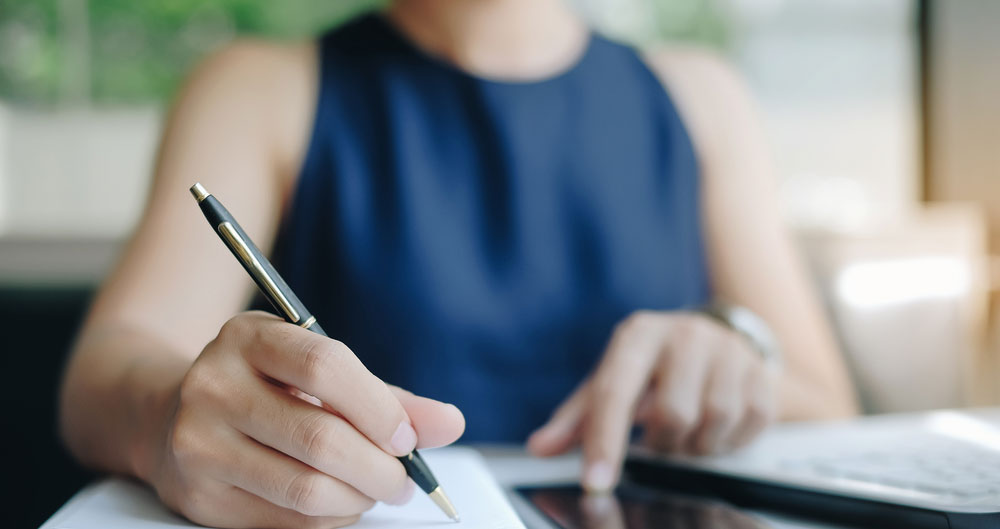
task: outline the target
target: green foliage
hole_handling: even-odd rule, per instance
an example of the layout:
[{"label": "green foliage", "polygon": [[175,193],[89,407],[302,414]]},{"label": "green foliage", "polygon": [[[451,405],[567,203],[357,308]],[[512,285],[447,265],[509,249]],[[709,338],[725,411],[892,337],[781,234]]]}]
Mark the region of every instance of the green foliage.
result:
[{"label": "green foliage", "polygon": [[[0,0],[0,100],[33,105],[133,103],[154,102],[166,99],[195,60],[236,36],[248,34],[279,38],[301,38],[319,33],[362,11],[383,4],[388,0]],[[619,28],[617,36],[636,43],[665,37],[716,43],[724,41],[725,30],[714,8],[714,0],[632,0],[652,9],[652,19],[638,27]]]},{"label": "green foliage", "polygon": [[[295,38],[315,34],[383,1],[377,0],[0,0],[0,97],[22,103],[52,104],[82,93],[88,101],[100,103],[128,103],[160,100],[168,96],[193,61],[239,33],[282,38]],[[90,64],[79,64],[81,58]]]}]

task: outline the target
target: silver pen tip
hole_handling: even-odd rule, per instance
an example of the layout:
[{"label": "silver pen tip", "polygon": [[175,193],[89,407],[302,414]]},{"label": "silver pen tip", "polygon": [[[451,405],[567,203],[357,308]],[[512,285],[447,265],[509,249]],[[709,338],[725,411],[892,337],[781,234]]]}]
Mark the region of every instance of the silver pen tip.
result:
[{"label": "silver pen tip", "polygon": [[456,522],[460,522],[460,518],[456,510],[439,485],[429,495],[434,502],[450,519]]},{"label": "silver pen tip", "polygon": [[195,183],[190,189],[190,191],[195,198],[196,198],[198,202],[202,201],[210,195],[204,187],[199,183]]}]

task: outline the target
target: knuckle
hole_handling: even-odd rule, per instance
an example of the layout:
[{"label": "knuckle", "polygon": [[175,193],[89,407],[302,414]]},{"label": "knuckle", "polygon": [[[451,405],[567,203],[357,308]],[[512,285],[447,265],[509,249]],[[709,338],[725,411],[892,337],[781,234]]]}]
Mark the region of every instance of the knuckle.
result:
[{"label": "knuckle", "polygon": [[698,338],[713,340],[726,335],[729,331],[711,318],[700,314],[684,315],[684,324],[687,328],[689,333]]},{"label": "knuckle", "polygon": [[227,341],[237,339],[245,334],[253,327],[250,321],[251,317],[246,314],[241,313],[227,320],[222,326],[218,334],[218,338],[223,341]]},{"label": "knuckle", "polygon": [[321,341],[318,340],[310,342],[304,346],[301,357],[301,372],[305,381],[310,384],[321,384],[328,381],[327,378],[330,373],[336,372],[335,365],[338,359],[339,353],[339,348],[325,340]]},{"label": "knuckle", "polygon": [[671,399],[661,399],[657,401],[654,411],[657,421],[666,426],[676,431],[686,431],[694,427],[696,419],[696,413],[689,407],[681,404]]},{"label": "knuckle", "polygon": [[285,496],[288,505],[292,509],[308,516],[316,516],[320,515],[326,499],[322,494],[322,483],[320,474],[310,471],[306,471],[298,474],[289,481],[286,487]]},{"label": "knuckle", "polygon": [[300,343],[302,339],[301,336],[296,334],[297,329],[293,326],[285,325],[273,325],[265,327],[257,326],[254,327],[254,339],[262,339],[265,334],[275,343],[290,344]]},{"label": "knuckle", "polygon": [[224,387],[224,378],[217,375],[217,372],[206,363],[196,361],[182,379],[179,392],[180,404],[182,408],[195,407],[201,406],[205,401],[218,402],[220,398],[225,401],[227,397]]},{"label": "knuckle", "polygon": [[188,462],[197,458],[202,448],[201,437],[194,427],[190,426],[189,421],[184,419],[177,419],[169,436],[169,447],[174,459],[181,463]]},{"label": "knuckle", "polygon": [[197,490],[190,487],[186,487],[176,493],[173,499],[174,508],[184,516],[193,521],[197,521],[202,518],[204,507],[204,496]]},{"label": "knuckle", "polygon": [[292,438],[298,440],[299,445],[303,448],[304,454],[308,461],[315,462],[337,456],[338,439],[340,436],[339,429],[333,421],[323,421],[323,416],[317,413],[309,416],[298,424]]},{"label": "knuckle", "polygon": [[718,400],[710,400],[706,403],[705,410],[705,419],[714,423],[724,423],[732,421],[735,417],[735,414],[732,408],[728,403]]},{"label": "knuckle", "polygon": [[205,390],[209,387],[207,370],[202,366],[200,362],[196,362],[188,371],[184,376],[181,382],[179,391],[180,403],[182,407],[195,401],[199,400]]}]

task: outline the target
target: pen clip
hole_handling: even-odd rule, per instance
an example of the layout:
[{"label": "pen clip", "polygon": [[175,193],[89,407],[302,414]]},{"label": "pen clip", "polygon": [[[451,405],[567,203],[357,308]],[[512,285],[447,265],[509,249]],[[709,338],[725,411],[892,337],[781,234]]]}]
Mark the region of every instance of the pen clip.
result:
[{"label": "pen clip", "polygon": [[299,321],[300,317],[298,313],[281,291],[253,253],[247,243],[230,222],[223,222],[218,227],[219,232],[234,251],[258,283],[267,293],[274,304],[285,313],[289,321],[294,323]]}]

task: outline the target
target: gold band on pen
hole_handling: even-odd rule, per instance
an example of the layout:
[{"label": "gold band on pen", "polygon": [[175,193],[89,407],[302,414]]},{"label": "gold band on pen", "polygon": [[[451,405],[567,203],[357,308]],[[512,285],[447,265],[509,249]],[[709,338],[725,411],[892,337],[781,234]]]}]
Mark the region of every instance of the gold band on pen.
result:
[{"label": "gold band on pen", "polygon": [[307,329],[316,323],[316,319],[315,316],[310,316],[306,321],[301,324],[300,323],[300,327]]}]

